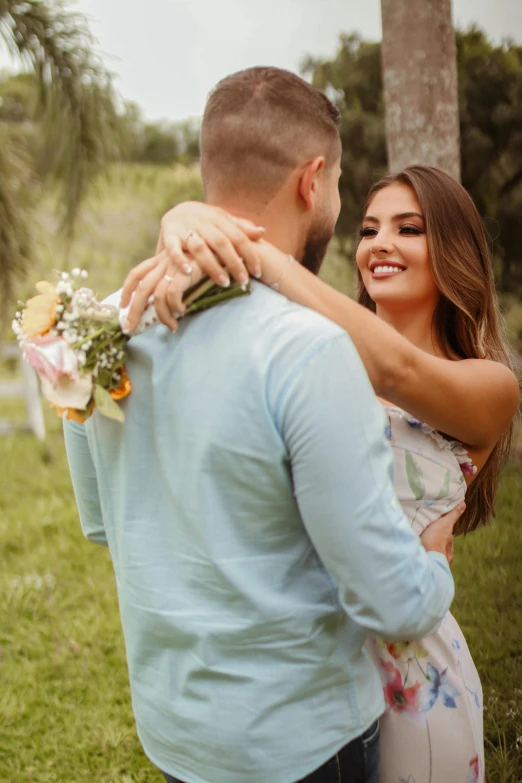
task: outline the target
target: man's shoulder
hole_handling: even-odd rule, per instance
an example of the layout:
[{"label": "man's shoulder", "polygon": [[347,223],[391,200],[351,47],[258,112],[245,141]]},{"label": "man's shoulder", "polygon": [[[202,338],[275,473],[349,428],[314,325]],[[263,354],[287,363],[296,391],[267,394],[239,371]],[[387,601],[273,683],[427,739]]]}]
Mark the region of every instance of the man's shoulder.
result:
[{"label": "man's shoulder", "polygon": [[[243,357],[250,366],[256,365],[270,382],[277,384],[298,372],[312,360],[320,356],[328,357],[327,361],[335,363],[348,355],[350,361],[359,359],[351,340],[346,332],[336,324],[315,311],[292,302],[261,284],[255,283],[252,288],[252,295],[231,304],[237,305],[235,314],[225,303],[222,310],[227,310],[225,332],[234,333],[233,340],[237,355]],[[216,328],[220,320],[216,312]]]},{"label": "man's shoulder", "polygon": [[283,331],[297,339],[308,341],[311,337],[315,339],[327,339],[340,336],[348,336],[342,328],[319,313],[289,300],[262,284],[255,282],[252,287],[252,296],[245,300],[242,316],[246,319],[250,316],[263,321],[267,334],[273,336]]}]

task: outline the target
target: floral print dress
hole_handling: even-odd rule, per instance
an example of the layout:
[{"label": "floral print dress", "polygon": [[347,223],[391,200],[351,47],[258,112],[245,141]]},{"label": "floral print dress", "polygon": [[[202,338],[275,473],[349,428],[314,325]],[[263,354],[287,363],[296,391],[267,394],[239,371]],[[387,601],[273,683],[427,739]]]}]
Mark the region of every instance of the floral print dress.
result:
[{"label": "floral print dress", "polygon": [[[484,783],[482,693],[480,680],[462,632],[449,611],[437,633],[416,642],[390,642],[374,639],[368,641],[367,648],[381,675],[387,709],[381,720],[381,783]],[[453,508],[464,498],[466,490],[465,473],[474,474],[476,470],[462,445],[444,438],[441,434],[399,409],[386,406],[388,421],[386,434],[393,448],[396,468],[395,488],[404,511],[414,531],[420,535],[429,524]]]}]

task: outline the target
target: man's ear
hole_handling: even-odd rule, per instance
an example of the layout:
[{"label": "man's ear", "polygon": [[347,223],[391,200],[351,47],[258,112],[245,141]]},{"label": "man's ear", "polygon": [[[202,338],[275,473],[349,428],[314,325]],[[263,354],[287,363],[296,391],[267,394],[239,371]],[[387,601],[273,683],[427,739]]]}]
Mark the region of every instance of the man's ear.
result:
[{"label": "man's ear", "polygon": [[314,207],[321,177],[325,166],[325,159],[322,155],[304,165],[299,182],[299,194],[305,205],[307,210],[310,210]]}]

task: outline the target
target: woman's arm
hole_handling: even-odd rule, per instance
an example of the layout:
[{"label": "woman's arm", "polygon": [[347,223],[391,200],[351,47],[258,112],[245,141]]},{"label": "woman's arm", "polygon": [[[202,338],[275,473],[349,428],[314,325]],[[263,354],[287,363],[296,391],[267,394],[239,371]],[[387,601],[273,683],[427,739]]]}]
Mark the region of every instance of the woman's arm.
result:
[{"label": "woman's arm", "polygon": [[[158,256],[135,267],[125,282],[122,305],[129,301],[132,292],[136,290],[130,313],[131,320],[138,320],[150,294],[154,293],[160,318],[169,326],[176,326],[171,311],[182,311],[176,283],[166,285],[164,275],[174,275],[187,261],[187,254],[182,258],[183,237],[195,230],[189,244],[194,276],[200,276],[201,270],[219,284],[223,284],[223,265],[240,282],[246,275],[246,268],[257,277],[261,263],[262,281],[270,285],[280,281],[279,291],[292,301],[315,310],[341,326],[351,337],[361,357],[377,395],[406,410],[421,420],[461,441],[486,457],[515,414],[519,403],[519,387],[516,379],[509,369],[498,363],[485,360],[452,361],[430,355],[414,346],[376,315],[324,283],[297,263],[288,268],[288,257],[264,241],[252,243],[246,234],[261,236],[261,230],[246,222],[233,219],[224,212],[203,204],[181,204],[163,217]],[[251,252],[245,252],[247,242]]]},{"label": "woman's arm", "polygon": [[[348,332],[360,355],[377,395],[406,410],[421,420],[478,450],[490,451],[515,414],[519,403],[519,387],[516,378],[508,368],[496,362],[476,359],[453,361],[433,356],[417,348],[373,313],[324,283],[299,264],[294,264],[283,278],[279,287],[280,292],[292,301],[315,310],[336,323]],[[283,255],[263,242],[263,280],[275,281],[283,268]]]}]

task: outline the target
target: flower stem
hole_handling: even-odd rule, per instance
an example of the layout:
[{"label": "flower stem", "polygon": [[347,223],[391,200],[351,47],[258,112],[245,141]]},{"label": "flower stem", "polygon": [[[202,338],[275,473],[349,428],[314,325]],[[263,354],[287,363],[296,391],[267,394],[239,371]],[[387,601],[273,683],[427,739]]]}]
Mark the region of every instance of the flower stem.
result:
[{"label": "flower stem", "polygon": [[203,278],[203,280],[190,287],[185,293],[183,297],[183,301],[187,308],[193,303],[212,289],[215,285],[213,281],[209,278]]},{"label": "flower stem", "polygon": [[191,304],[187,309],[185,315],[191,314],[205,310],[219,303],[250,294],[251,292],[250,288],[244,289],[239,285],[224,290],[212,295],[200,298]]},{"label": "flower stem", "polygon": [[72,345],[72,349],[77,349],[86,342],[90,340],[96,339],[97,337],[102,335],[105,331],[104,326],[95,332],[88,335],[86,337]]}]

